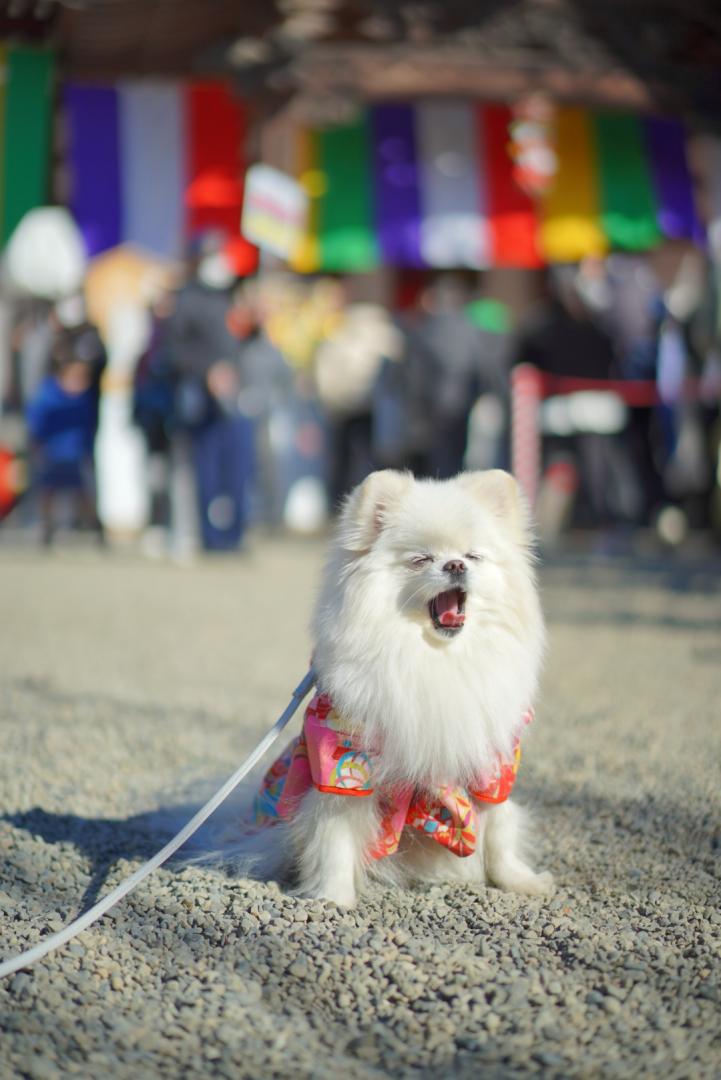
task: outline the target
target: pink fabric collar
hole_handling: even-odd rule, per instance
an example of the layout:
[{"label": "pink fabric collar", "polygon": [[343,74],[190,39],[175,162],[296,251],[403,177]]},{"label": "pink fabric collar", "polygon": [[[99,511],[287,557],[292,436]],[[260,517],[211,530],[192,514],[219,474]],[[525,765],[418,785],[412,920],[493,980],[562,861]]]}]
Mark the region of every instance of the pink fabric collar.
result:
[{"label": "pink fabric collar", "polygon": [[[264,824],[292,817],[304,794],[312,787],[326,793],[355,797],[366,797],[373,794],[372,755],[361,747],[355,737],[347,732],[327,695],[317,693],[306,709],[303,731],[268,771],[256,800],[256,822]],[[399,785],[379,793],[383,811],[379,834],[368,855],[374,859],[396,852],[404,827],[410,827],[430,837],[459,856],[471,855],[476,845],[475,819],[471,799],[498,804],[508,798],[514,783],[521,756],[520,735],[515,739],[513,760],[506,762],[499,757],[490,773],[466,789],[445,785],[424,792],[409,786]],[[519,731],[533,719],[533,710],[528,710],[522,717]]]}]

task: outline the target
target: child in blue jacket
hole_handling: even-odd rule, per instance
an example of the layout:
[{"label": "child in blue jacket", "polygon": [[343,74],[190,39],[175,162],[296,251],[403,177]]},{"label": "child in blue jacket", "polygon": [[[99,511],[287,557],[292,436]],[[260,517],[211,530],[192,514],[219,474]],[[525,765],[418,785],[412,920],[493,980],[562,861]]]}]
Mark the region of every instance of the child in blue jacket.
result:
[{"label": "child in blue jacket", "polygon": [[44,544],[52,543],[55,524],[54,515],[56,496],[61,492],[70,492],[75,504],[75,515],[77,522],[100,532],[95,506],[93,447],[97,425],[98,399],[92,364],[71,354],[57,361],[53,372],[44,379],[26,407],[26,418],[33,449],[33,480],[39,494]]}]

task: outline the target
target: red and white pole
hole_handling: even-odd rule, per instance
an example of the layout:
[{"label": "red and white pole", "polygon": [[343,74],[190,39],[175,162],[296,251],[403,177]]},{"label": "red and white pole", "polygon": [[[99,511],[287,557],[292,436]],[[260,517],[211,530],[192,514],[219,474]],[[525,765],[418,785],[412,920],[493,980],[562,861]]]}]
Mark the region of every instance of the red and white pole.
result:
[{"label": "red and white pole", "polygon": [[521,485],[531,506],[535,507],[539,491],[541,472],[541,447],[540,406],[543,394],[543,378],[541,372],[531,364],[522,364],[513,368],[511,375],[511,452],[512,472]]}]

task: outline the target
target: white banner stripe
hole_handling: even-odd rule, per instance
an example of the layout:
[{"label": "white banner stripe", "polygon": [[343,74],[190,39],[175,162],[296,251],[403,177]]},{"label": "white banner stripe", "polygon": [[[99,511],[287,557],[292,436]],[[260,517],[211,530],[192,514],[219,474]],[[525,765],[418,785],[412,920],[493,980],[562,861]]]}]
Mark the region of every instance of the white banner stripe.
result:
[{"label": "white banner stripe", "polygon": [[421,227],[421,252],[428,265],[440,268],[461,266],[480,269],[489,265],[490,244],[484,193],[485,175],[473,106],[465,103],[443,102],[426,102],[417,106],[415,111],[416,133],[419,155],[422,220]]},{"label": "white banner stripe", "polygon": [[186,142],[184,96],[179,84],[129,80],[119,84],[119,115],[121,178],[123,210],[123,239],[159,255],[176,258],[182,254],[184,223],[183,196],[186,184],[185,146]]}]

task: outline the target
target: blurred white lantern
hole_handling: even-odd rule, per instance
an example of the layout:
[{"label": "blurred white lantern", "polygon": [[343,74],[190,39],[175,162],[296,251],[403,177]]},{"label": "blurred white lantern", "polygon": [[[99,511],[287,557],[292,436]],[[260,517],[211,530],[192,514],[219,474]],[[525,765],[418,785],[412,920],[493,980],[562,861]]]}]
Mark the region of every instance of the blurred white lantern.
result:
[{"label": "blurred white lantern", "polygon": [[82,288],[87,259],[81,234],[68,210],[58,207],[41,207],[30,211],[24,216],[14,231],[8,243],[5,255],[5,274],[10,287],[20,293],[50,300],[57,300],[79,292]]}]

